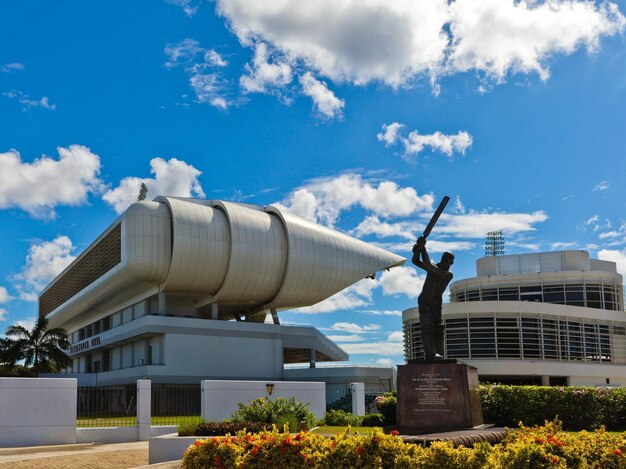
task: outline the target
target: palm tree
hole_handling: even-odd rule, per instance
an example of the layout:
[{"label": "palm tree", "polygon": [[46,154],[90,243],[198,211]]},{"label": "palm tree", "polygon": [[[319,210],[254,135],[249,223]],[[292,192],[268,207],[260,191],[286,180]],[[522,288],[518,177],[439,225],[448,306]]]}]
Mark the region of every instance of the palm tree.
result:
[{"label": "palm tree", "polygon": [[8,337],[15,337],[3,347],[3,361],[10,365],[14,365],[16,361],[24,359],[24,366],[31,367],[34,372],[55,372],[71,364],[71,360],[62,349],[70,348],[66,330],[61,328],[48,329],[48,320],[41,315],[31,331],[20,325],[13,325],[8,327],[5,332]]}]

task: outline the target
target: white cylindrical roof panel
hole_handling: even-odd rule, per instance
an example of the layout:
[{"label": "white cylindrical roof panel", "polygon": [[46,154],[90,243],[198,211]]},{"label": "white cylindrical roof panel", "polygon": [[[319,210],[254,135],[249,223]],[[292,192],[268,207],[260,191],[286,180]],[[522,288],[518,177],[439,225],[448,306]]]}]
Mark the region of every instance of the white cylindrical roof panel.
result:
[{"label": "white cylindrical roof panel", "polygon": [[286,228],[289,247],[289,254],[284,282],[280,291],[267,307],[281,309],[312,305],[327,298],[369,275],[383,269],[403,264],[405,259],[392,253],[312,222],[306,220],[270,205],[267,210],[280,216]]},{"label": "white cylindrical roof panel", "polygon": [[283,282],[287,261],[287,237],[281,220],[276,216],[268,213],[257,207],[227,202],[216,202],[215,206],[223,210],[227,217],[231,235],[231,249],[228,270],[223,284],[212,300],[219,303],[255,304],[264,304],[275,296]]},{"label": "white cylindrical roof panel", "polygon": [[170,207],[172,223],[172,258],[169,272],[162,289],[171,292],[213,294],[218,291],[227,275],[231,248],[231,234],[227,217],[223,212],[210,206],[207,201],[199,201],[207,204],[168,197],[160,197],[159,200],[164,202]]}]

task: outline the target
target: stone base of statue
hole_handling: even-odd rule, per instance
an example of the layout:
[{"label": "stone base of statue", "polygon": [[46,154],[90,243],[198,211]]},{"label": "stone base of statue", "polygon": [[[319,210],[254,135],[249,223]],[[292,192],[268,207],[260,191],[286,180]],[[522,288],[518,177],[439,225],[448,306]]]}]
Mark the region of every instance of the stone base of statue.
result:
[{"label": "stone base of statue", "polygon": [[472,428],[483,424],[477,369],[458,360],[450,359],[437,359],[433,360],[412,360],[406,365],[399,365],[397,377],[397,394],[396,425],[401,434],[414,435]]}]

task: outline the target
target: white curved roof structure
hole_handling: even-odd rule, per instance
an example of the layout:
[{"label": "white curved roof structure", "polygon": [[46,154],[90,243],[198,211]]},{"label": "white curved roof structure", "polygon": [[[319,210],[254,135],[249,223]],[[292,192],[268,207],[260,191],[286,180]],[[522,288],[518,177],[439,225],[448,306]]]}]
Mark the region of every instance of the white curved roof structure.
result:
[{"label": "white curved roof structure", "polygon": [[51,326],[63,323],[96,306],[133,297],[148,289],[158,288],[159,292],[192,298],[197,309],[219,305],[219,319],[230,319],[241,313],[252,315],[269,310],[289,309],[312,305],[327,298],[374,272],[404,264],[405,258],[291,214],[273,206],[266,207],[215,200],[202,200],[158,196],[153,202],[144,201],[133,204],[69,266],[48,285],[39,297],[39,314],[49,317]]}]

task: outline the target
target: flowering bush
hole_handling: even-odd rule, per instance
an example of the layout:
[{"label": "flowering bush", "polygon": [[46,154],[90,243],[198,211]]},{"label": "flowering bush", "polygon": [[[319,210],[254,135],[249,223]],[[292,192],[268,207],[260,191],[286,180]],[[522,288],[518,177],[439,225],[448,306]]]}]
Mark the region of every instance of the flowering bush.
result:
[{"label": "flowering bush", "polygon": [[395,392],[391,392],[380,396],[377,396],[374,401],[378,411],[383,417],[383,424],[386,426],[394,425],[396,421],[396,410],[397,398]]},{"label": "flowering bush", "polygon": [[359,468],[421,469],[432,468],[469,469],[492,468],[498,469],[521,468],[626,468],[626,434],[612,434],[600,429],[594,432],[567,433],[562,431],[560,423],[552,422],[540,427],[532,428],[521,426],[520,430],[511,432],[501,444],[492,446],[487,443],[479,443],[470,448],[463,447],[453,448],[449,443],[437,442],[426,448],[413,444],[404,443],[397,435],[384,435],[379,432],[369,435],[352,434],[348,431],[330,438],[308,433],[290,434],[286,431],[281,433],[275,428],[255,434],[239,432],[234,436],[216,437],[199,440],[184,453],[183,467],[188,469],[205,468],[261,468],[265,469],[310,468],[336,469]]}]

